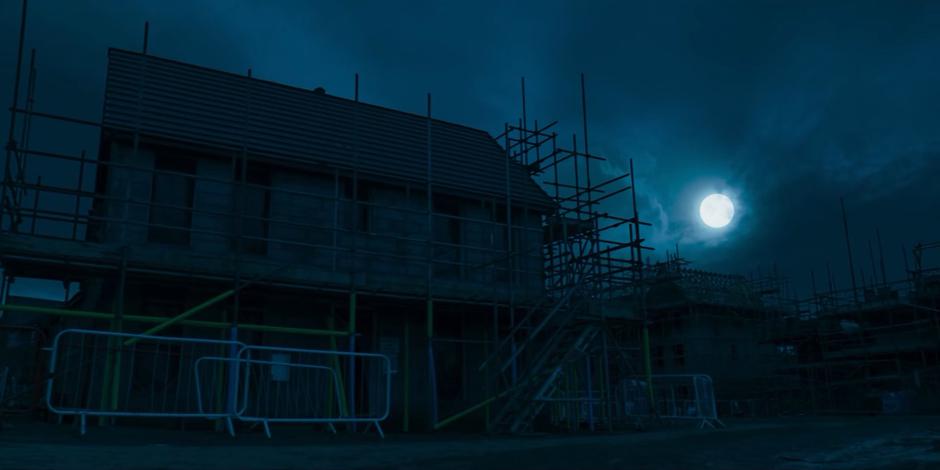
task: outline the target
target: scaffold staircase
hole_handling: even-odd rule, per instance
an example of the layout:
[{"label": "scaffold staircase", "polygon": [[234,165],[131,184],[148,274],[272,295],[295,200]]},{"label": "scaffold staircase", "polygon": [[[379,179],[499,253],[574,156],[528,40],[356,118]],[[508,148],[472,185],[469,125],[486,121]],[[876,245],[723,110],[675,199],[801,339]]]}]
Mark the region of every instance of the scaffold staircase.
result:
[{"label": "scaffold staircase", "polygon": [[[495,372],[494,381],[504,385],[494,416],[489,422],[489,431],[496,433],[520,433],[528,431],[535,419],[546,405],[546,401],[539,399],[549,396],[564,367],[582,356],[602,331],[604,326],[598,319],[589,317],[590,298],[581,281],[572,286],[562,298],[541,304],[526,315],[500,344],[495,352],[479,367]],[[589,273],[581,273],[580,280],[589,277]]]},{"label": "scaffold staircase", "polygon": [[[609,365],[608,344],[615,341],[602,311],[613,303],[634,295],[641,279],[643,242],[639,228],[649,224],[641,221],[637,210],[633,162],[621,174],[612,176],[598,167],[607,159],[590,151],[587,136],[586,98],[583,75],[581,81],[584,132],[581,141],[573,134],[569,148],[560,145],[555,121],[541,125],[536,120],[530,128],[525,107],[525,83],[522,79],[522,116],[516,124],[505,124],[503,133],[495,138],[502,143],[508,160],[524,166],[533,180],[538,182],[555,203],[554,210],[543,218],[544,298],[534,306],[520,308],[510,305],[510,312],[526,311],[521,321],[511,315],[510,328],[479,367],[486,375],[491,396],[486,403],[494,407],[488,421],[489,432],[497,433],[521,433],[531,430],[540,415],[552,410],[548,403],[558,402],[557,394],[571,394],[567,386],[559,388],[581,359],[589,370],[592,358],[603,357],[604,379],[609,382],[611,371],[631,368],[620,362],[629,361],[622,352],[615,353],[613,366]],[[611,400],[609,389],[605,390],[604,400]]]},{"label": "scaffold staircase", "polygon": [[546,396],[554,385],[564,365],[579,357],[600,332],[600,327],[594,322],[573,322],[570,326],[558,330],[547,342],[536,356],[536,361],[527,369],[527,373],[520,377],[491,423],[490,432],[522,433],[528,431],[533,421],[544,407],[547,402],[539,398]]}]

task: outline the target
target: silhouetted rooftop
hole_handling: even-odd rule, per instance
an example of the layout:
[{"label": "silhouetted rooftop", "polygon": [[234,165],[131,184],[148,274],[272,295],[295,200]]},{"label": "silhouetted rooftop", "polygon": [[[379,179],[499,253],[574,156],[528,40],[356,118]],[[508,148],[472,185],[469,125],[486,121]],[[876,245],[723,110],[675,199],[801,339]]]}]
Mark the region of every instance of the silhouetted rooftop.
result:
[{"label": "silhouetted rooftop", "polygon": [[[339,168],[358,168],[362,174],[426,183],[428,175],[428,117],[421,116],[309,90],[119,49],[110,49],[103,123],[107,128],[128,131],[138,130],[141,134],[221,149],[247,152],[269,158],[311,162]],[[485,131],[432,118],[430,127],[431,153],[431,179],[434,187],[483,196],[504,198],[509,178],[511,198],[534,207],[548,207],[552,201],[517,162],[506,163],[507,156],[496,140]]]}]

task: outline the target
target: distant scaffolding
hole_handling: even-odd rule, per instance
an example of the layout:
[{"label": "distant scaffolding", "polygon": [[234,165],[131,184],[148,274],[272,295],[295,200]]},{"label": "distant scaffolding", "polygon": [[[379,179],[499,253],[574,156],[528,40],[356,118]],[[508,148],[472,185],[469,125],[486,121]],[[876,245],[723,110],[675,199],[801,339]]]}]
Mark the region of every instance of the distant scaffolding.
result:
[{"label": "distant scaffolding", "polygon": [[780,369],[774,396],[800,410],[824,413],[851,413],[862,412],[907,413],[915,411],[937,412],[934,397],[940,389],[940,274],[940,268],[926,262],[924,257],[927,250],[940,248],[940,242],[916,244],[912,251],[914,263],[905,280],[889,281],[883,270],[879,279],[873,254],[871,275],[859,285],[837,290],[830,272],[822,289],[818,289],[814,279],[812,296],[794,302],[790,309],[781,311],[768,323],[771,342],[787,360]]}]

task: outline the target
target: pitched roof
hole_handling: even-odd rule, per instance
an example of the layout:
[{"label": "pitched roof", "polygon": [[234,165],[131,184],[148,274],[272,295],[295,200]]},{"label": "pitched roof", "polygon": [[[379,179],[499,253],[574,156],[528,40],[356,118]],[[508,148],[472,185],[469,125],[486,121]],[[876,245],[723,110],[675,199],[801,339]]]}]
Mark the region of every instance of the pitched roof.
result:
[{"label": "pitched roof", "polygon": [[[344,168],[357,168],[361,173],[425,183],[428,177],[428,118],[421,116],[313,91],[119,49],[110,49],[103,121],[106,127],[187,142],[225,149],[241,150],[243,146],[251,153],[273,158],[307,161]],[[548,207],[553,203],[519,163],[510,162],[507,175],[505,151],[487,132],[439,120],[431,119],[431,181],[436,188],[476,195],[505,198],[508,178],[512,199],[537,207]]]}]

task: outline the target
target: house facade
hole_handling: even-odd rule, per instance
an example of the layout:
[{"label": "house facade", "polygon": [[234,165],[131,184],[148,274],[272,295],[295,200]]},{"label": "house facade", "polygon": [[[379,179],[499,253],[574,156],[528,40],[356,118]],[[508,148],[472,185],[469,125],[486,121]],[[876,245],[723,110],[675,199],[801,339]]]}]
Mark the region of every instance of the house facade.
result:
[{"label": "house facade", "polygon": [[[24,119],[54,118],[97,131],[98,151],[67,154],[11,145],[16,161],[46,159],[76,178],[65,185],[33,184],[25,172],[3,186],[14,202],[5,206],[0,244],[5,282],[24,277],[63,283],[67,292],[61,306],[37,309],[6,303],[6,313],[43,316],[34,324],[49,338],[74,327],[101,332],[96,342],[63,344],[61,358],[86,358],[56,385],[53,401],[110,413],[128,403],[150,410],[144,396],[162,394],[170,404],[190,388],[200,357],[216,358],[211,381],[216,404],[232,414],[239,380],[250,381],[256,393],[281,387],[299,398],[315,397],[317,413],[342,418],[388,414],[384,427],[401,431],[457,428],[523,431],[531,428],[552,400],[589,400],[577,411],[553,408],[553,420],[574,428],[628,422],[591,396],[614,402],[613,390],[630,368],[608,361],[607,316],[630,324],[634,311],[623,307],[641,249],[638,215],[619,216],[601,205],[631,202],[632,173],[591,181],[591,163],[604,158],[556,144],[553,127],[507,126],[501,136],[433,118],[430,96],[423,116],[335,96],[322,89],[303,89],[130,51],[110,49],[101,122],[27,113]],[[224,364],[239,359],[235,352],[162,347],[135,348],[136,340],[115,344],[110,333],[154,335],[317,351],[330,361],[300,371],[276,365],[292,359],[270,349],[251,359],[266,363],[247,378]],[[373,367],[362,354],[377,354],[389,361],[387,369]],[[600,235],[624,230],[629,229],[629,240]],[[197,406],[188,394],[177,406],[191,410]],[[138,369],[164,371],[144,381]],[[277,408],[283,397],[256,398]],[[575,376],[559,391],[561,375]]]}]

